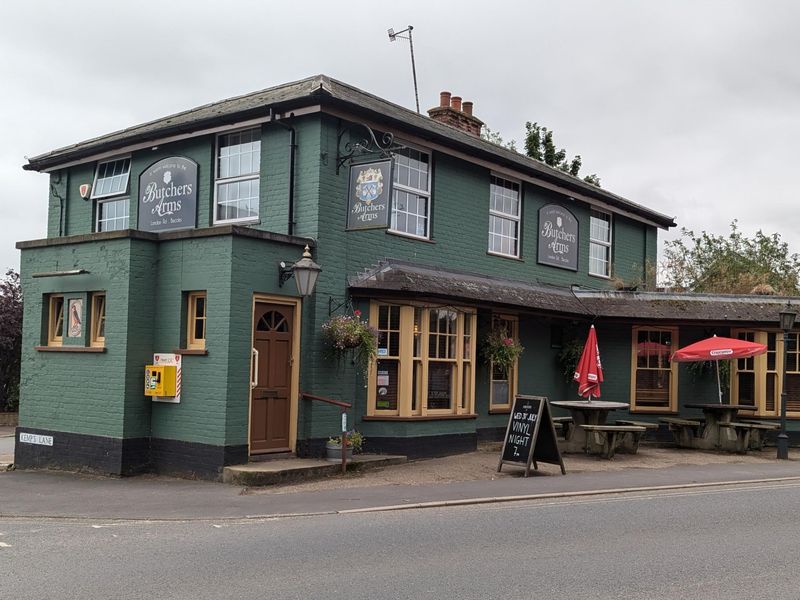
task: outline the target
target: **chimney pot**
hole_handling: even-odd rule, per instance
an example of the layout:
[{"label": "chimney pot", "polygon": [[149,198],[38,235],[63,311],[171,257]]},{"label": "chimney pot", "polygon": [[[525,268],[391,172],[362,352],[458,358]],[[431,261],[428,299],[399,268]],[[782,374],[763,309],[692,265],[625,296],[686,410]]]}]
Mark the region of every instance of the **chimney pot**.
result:
[{"label": "chimney pot", "polygon": [[461,112],[462,108],[462,98],[459,96],[452,96],[451,101],[451,108],[459,112]]},{"label": "chimney pot", "polygon": [[442,91],[440,94],[440,106],[443,107],[449,107],[450,105],[451,93],[447,91]]},{"label": "chimney pot", "polygon": [[472,116],[473,112],[473,102],[469,101],[465,101],[462,105],[463,107],[463,111],[466,115],[471,116]]}]

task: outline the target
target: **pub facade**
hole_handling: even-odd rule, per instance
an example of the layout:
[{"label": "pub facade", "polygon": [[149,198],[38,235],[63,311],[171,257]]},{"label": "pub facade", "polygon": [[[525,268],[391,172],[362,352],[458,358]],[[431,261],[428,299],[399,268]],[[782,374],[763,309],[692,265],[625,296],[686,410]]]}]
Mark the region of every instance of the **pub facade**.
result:
[{"label": "pub facade", "polygon": [[[480,138],[481,122],[472,113],[472,104],[444,92],[426,117],[322,75],[189,110],[31,158],[24,168],[50,175],[47,238],[19,243],[25,306],[20,416],[15,457],[18,468],[53,467],[126,475],[146,470],[219,479],[223,467],[278,454],[319,455],[326,439],[340,432],[340,410],[318,398],[352,403],[348,421],[365,435],[369,451],[428,456],[472,450],[479,439],[500,438],[515,393],[573,399],[576,391],[566,375],[570,345],[584,338],[590,322],[597,326],[606,376],[602,395],[631,403],[631,412],[645,419],[681,412],[682,394],[713,393],[714,379],[695,379],[669,361],[669,350],[715,333],[767,340],[771,353],[734,367],[732,395],[758,404],[761,417],[775,415],[782,344],[772,324],[784,298],[641,294],[656,261],[658,230],[675,226],[674,219]],[[334,358],[323,328],[336,315],[365,321],[377,332],[377,354],[363,370],[349,353]],[[494,368],[482,352],[488,335],[499,330],[525,348],[509,372]],[[314,288],[302,294],[297,285],[303,260],[319,269]]]}]

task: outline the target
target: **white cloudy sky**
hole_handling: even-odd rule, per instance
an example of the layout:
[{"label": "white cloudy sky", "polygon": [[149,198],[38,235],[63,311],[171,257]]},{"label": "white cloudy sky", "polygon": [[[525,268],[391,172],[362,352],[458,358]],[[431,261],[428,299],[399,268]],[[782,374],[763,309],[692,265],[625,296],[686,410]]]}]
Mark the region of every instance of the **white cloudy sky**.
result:
[{"label": "white cloudy sky", "polygon": [[[421,108],[435,107],[444,88],[475,102],[475,114],[507,139],[521,139],[526,119],[554,128],[558,144],[583,156],[584,173],[598,172],[606,189],[676,218],[680,226],[724,234],[735,217],[747,236],[759,229],[781,233],[795,251],[800,251],[800,215],[795,188],[797,148],[800,137],[800,3],[787,0],[642,2],[638,0],[398,1],[316,1],[272,2],[261,0],[127,2],[2,0],[0,10],[0,269],[19,266],[15,241],[45,237],[47,175],[21,171],[26,157],[208,102],[323,73],[413,109],[414,103],[408,42],[390,43],[385,30],[413,25]],[[662,240],[676,235],[660,232]]]}]

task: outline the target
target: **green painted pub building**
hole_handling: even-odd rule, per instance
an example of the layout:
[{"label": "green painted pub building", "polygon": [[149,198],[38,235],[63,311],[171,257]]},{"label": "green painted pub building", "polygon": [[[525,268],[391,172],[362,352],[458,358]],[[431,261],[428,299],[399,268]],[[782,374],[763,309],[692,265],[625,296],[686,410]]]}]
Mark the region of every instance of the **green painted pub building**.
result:
[{"label": "green painted pub building", "polygon": [[[669,351],[715,332],[765,341],[771,352],[734,366],[730,393],[740,402],[758,403],[761,418],[777,417],[783,343],[775,320],[785,298],[679,295],[635,291],[649,276],[656,259],[658,230],[675,226],[673,219],[479,137],[482,123],[472,113],[472,103],[445,92],[427,117],[327,77],[317,76],[196,108],[31,158],[24,168],[50,174],[47,238],[19,243],[25,304],[21,399],[15,458],[18,468],[50,467],[120,474],[154,471],[219,479],[223,467],[276,454],[319,455],[327,438],[340,432],[340,410],[314,396],[352,403],[348,421],[367,437],[366,450],[428,456],[473,450],[478,440],[500,437],[516,392],[569,400],[577,395],[558,357],[595,322],[606,376],[602,397],[630,403],[630,412],[642,420],[682,412],[680,405],[701,393],[714,398],[714,378],[697,380],[668,360]],[[363,373],[349,356],[333,358],[323,338],[323,326],[332,316],[357,314],[379,331],[378,356]],[[484,338],[497,329],[520,341],[525,350],[509,373],[490,367],[481,351]],[[176,396],[144,396],[145,367],[154,364],[178,365]],[[306,248],[321,271],[311,295],[301,296],[289,273]],[[800,411],[800,388],[790,376],[794,406]],[[796,341],[793,368],[800,379]]]}]

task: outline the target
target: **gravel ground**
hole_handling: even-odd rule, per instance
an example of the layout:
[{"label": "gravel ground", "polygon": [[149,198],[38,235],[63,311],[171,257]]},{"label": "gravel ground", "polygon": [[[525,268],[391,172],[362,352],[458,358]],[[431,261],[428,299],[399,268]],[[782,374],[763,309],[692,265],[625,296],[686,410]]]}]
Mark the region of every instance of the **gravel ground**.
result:
[{"label": "gravel ground", "polygon": [[[480,445],[476,452],[441,458],[411,461],[405,464],[392,466],[314,481],[263,488],[250,488],[249,493],[278,494],[355,487],[394,485],[416,485],[477,480],[491,480],[508,477],[521,477],[524,469],[504,464],[502,472],[497,473],[497,466],[501,447],[501,443],[487,443]],[[611,460],[580,454],[567,454],[563,456],[567,474],[591,471],[610,471],[635,468],[654,469],[686,464],[772,463],[777,460],[774,447],[742,455],[681,449],[642,444],[637,455],[618,454]],[[539,463],[539,472],[543,475],[560,475],[560,468],[556,465]],[[800,458],[794,451],[790,458]]]}]

